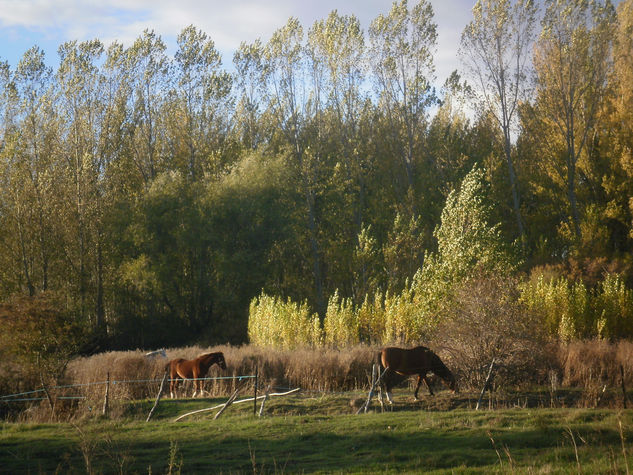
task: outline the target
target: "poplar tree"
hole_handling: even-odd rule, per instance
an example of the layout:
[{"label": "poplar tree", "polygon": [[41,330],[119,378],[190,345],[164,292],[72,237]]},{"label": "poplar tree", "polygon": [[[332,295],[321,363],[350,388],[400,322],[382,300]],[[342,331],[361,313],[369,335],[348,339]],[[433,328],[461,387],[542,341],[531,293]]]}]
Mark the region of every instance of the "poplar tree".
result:
[{"label": "poplar tree", "polygon": [[530,53],[534,38],[534,28],[536,21],[537,5],[531,0],[516,0],[513,5],[510,0],[478,0],[473,9],[473,19],[465,28],[462,34],[460,54],[474,83],[480,108],[492,114],[501,130],[503,138],[503,148],[507,166],[514,211],[518,233],[525,247],[526,234],[520,207],[520,197],[516,169],[513,157],[512,136],[520,102],[525,99],[527,90]]}]

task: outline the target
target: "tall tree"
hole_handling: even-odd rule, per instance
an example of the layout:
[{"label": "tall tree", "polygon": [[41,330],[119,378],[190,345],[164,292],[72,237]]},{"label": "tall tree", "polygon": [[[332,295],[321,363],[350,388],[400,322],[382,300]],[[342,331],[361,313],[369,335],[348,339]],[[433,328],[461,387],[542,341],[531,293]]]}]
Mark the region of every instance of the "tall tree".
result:
[{"label": "tall tree", "polygon": [[45,63],[43,51],[36,46],[26,52],[20,61],[9,84],[4,121],[5,127],[2,151],[4,157],[2,171],[6,181],[7,217],[11,216],[11,222],[7,223],[15,238],[16,254],[20,256],[22,277],[30,295],[34,295],[36,291],[47,290],[50,282],[50,265],[54,239],[52,227],[55,203],[55,191],[53,187],[55,172],[54,154],[56,135],[54,131],[55,123],[52,101],[52,71]]},{"label": "tall tree", "polygon": [[520,101],[525,98],[529,60],[534,36],[534,28],[536,21],[537,6],[533,0],[518,0],[513,4],[508,0],[478,0],[473,9],[473,19],[462,32],[460,53],[475,84],[480,105],[484,110],[492,113],[503,135],[503,148],[507,165],[515,217],[519,235],[525,247],[525,231],[520,206],[520,200],[515,167],[512,154],[512,133]]},{"label": "tall tree", "polygon": [[[581,237],[580,216],[577,195],[578,163],[585,152],[606,90],[611,61],[611,41],[614,23],[614,8],[610,2],[602,3],[586,0],[547,0],[546,11],[542,21],[542,31],[537,43],[534,56],[536,75],[538,114],[551,124],[551,130],[555,141],[559,140],[563,147],[562,155],[567,199],[573,232],[579,241]],[[542,147],[551,147],[548,143]]]},{"label": "tall tree", "polygon": [[77,280],[72,283],[79,297],[79,313],[101,331],[105,329],[104,284],[104,218],[106,202],[108,165],[116,154],[116,149],[112,149],[110,139],[116,140],[116,134],[112,134],[112,126],[122,124],[121,118],[112,123],[116,103],[106,102],[116,100],[108,91],[109,84],[101,70],[101,61],[105,50],[103,45],[98,39],[79,43],[75,41],[65,43],[59,48],[60,64],[57,74],[60,98],[59,107],[64,112],[65,124],[63,151],[64,163],[63,167],[68,179],[65,195],[67,202],[73,204],[72,211],[67,217],[66,228],[67,253]]},{"label": "tall tree", "polygon": [[305,69],[305,60],[303,44],[303,29],[297,18],[290,18],[285,26],[274,32],[265,49],[264,59],[267,88],[267,100],[269,113],[285,142],[290,148],[299,181],[299,188],[304,198],[308,240],[310,244],[312,265],[314,297],[319,314],[324,316],[326,307],[323,288],[322,253],[318,229],[318,221],[316,205],[318,161],[308,147],[306,125],[309,120],[309,110],[311,106],[307,89],[308,85]]},{"label": "tall tree", "polygon": [[360,234],[363,223],[365,184],[363,169],[365,164],[360,152],[360,122],[364,104],[364,99],[361,89],[365,67],[364,63],[365,49],[364,36],[358,19],[354,16],[342,16],[335,10],[328,15],[327,19],[315,22],[308,34],[308,46],[313,64],[320,65],[325,89],[324,93],[327,106],[333,113],[327,126],[328,137],[333,141],[340,154],[348,187],[347,193],[354,195],[353,210],[355,223],[354,236]]},{"label": "tall tree", "polygon": [[258,123],[261,112],[261,101],[264,85],[263,60],[264,48],[259,38],[251,44],[241,43],[232,60],[236,70],[236,84],[239,96],[236,110],[235,125],[239,132],[240,139],[246,149],[255,150],[263,141],[262,124]]},{"label": "tall tree", "polygon": [[203,32],[189,25],[177,37],[178,49],[174,56],[175,78],[173,93],[176,99],[174,107],[170,112],[171,119],[175,120],[176,140],[184,145],[184,160],[186,173],[194,180],[202,176],[203,172],[209,171],[217,176],[218,164],[205,162],[213,157],[226,133],[229,114],[228,102],[231,85],[231,79],[227,72],[221,70],[221,56],[212,40]]},{"label": "tall tree", "polygon": [[372,23],[369,29],[371,65],[373,69],[375,84],[381,107],[387,118],[395,150],[402,162],[405,173],[405,185],[400,194],[404,202],[414,194],[416,158],[420,156],[420,150],[426,125],[428,108],[437,100],[432,85],[434,74],[433,53],[436,46],[437,36],[437,27],[433,20],[433,8],[427,0],[420,0],[413,8],[409,9],[407,0],[393,3],[391,10],[387,15],[379,15]]},{"label": "tall tree", "polygon": [[133,91],[133,110],[132,121],[130,125],[134,158],[138,172],[141,176],[147,188],[161,169],[160,157],[161,137],[160,111],[163,104],[165,92],[168,86],[169,72],[169,60],[165,53],[166,47],[161,37],[156,35],[155,31],[145,30],[127,51],[126,68]]}]

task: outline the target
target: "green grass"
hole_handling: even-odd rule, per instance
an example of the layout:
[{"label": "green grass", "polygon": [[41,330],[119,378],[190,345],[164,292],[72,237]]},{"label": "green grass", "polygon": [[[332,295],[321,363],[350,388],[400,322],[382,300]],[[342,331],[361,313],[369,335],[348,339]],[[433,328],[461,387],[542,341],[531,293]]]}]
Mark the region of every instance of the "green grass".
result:
[{"label": "green grass", "polygon": [[[149,400],[130,403],[123,418],[116,420],[88,417],[79,422],[38,424],[4,423],[0,426],[0,473],[215,473],[510,473],[627,473],[627,462],[633,470],[633,458],[629,459],[633,434],[633,411],[605,409],[562,409],[536,408],[475,411],[471,409],[431,410],[423,403],[411,404],[406,391],[396,394],[396,405],[384,413],[374,405],[368,414],[355,415],[349,398],[364,396],[359,393],[311,397],[307,394],[269,400],[264,418],[254,417],[252,402],[233,406],[217,420],[213,420],[214,411],[191,416],[179,422],[172,422],[179,414],[220,403],[222,399],[163,400],[149,423],[144,422],[153,403]],[[451,399],[444,393],[434,397],[439,401]],[[625,453],[622,446],[620,423],[623,429]]]}]

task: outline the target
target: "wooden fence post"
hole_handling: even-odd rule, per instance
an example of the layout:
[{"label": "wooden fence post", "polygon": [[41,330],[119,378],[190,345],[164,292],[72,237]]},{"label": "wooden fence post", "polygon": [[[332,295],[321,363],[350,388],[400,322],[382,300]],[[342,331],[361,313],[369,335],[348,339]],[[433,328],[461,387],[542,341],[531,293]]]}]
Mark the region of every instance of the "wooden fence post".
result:
[{"label": "wooden fence post", "polygon": [[108,370],[107,374],[106,385],[102,415],[107,416],[109,403],[109,399],[110,379],[110,373]]},{"label": "wooden fence post", "polygon": [[[382,372],[372,383],[366,402],[360,407],[356,413],[358,415],[361,411],[366,413],[372,397],[374,393],[375,387],[379,384],[383,377],[386,372],[389,368],[385,368]],[[374,372],[373,367],[372,368],[372,380]],[[377,372],[381,371],[378,368]]]},{"label": "wooden fence post", "polygon": [[258,376],[258,367],[256,364],[255,371],[255,375],[254,392],[253,413],[255,417],[257,414],[257,396]]},{"label": "wooden fence post", "polygon": [[146,422],[149,422],[160,400],[169,372],[167,371],[166,370],[162,380],[158,394],[154,404],[147,417]]},{"label": "wooden fence post", "polygon": [[259,413],[259,417],[261,417],[263,414],[265,403],[269,396],[269,391],[270,393],[271,386],[269,385],[266,390],[265,393],[264,397],[262,401]]},{"label": "wooden fence post", "polygon": [[627,407],[627,397],[625,385],[624,373],[624,369],[622,364],[620,364],[621,381],[621,385],[623,396],[623,408],[626,409]]},{"label": "wooden fence post", "polygon": [[481,401],[486,390],[487,389],[492,375],[495,358],[493,358],[489,368],[488,374],[483,387],[476,406],[475,410],[479,410],[481,402]]},{"label": "wooden fence post", "polygon": [[218,418],[226,409],[228,407],[233,403],[237,396],[239,391],[239,386],[233,393],[224,405],[213,418],[214,420]]}]

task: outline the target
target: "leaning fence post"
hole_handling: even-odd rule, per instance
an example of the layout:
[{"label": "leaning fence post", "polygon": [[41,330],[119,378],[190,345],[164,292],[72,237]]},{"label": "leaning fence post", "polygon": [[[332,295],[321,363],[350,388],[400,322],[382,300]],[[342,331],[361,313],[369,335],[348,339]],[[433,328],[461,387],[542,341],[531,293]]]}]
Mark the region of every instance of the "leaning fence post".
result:
[{"label": "leaning fence post", "polygon": [[492,374],[495,358],[493,358],[489,368],[488,374],[483,387],[476,406],[475,410],[479,410],[480,405],[482,399],[485,392],[488,387]]},{"label": "leaning fence post", "polygon": [[270,384],[266,389],[264,397],[262,401],[259,413],[259,417],[261,417],[263,414],[264,410],[264,406],[269,396],[269,392],[271,388]]},{"label": "leaning fence post", "polygon": [[[357,414],[361,413],[362,411],[367,412],[367,409],[369,405],[374,392],[375,387],[377,386],[382,379],[384,375],[389,368],[385,368],[379,376],[373,382],[370,389],[366,402],[360,407],[356,413]],[[380,371],[378,368],[378,372]]]},{"label": "leaning fence post", "polygon": [[146,422],[149,422],[160,400],[168,375],[168,371],[165,371],[165,373],[161,382],[160,388],[154,404],[147,417]]},{"label": "leaning fence post", "polygon": [[226,409],[229,406],[233,403],[237,396],[239,391],[239,386],[233,393],[224,405],[218,412],[214,417],[214,420],[218,418]]},{"label": "leaning fence post", "polygon": [[110,374],[108,370],[107,374],[106,385],[102,415],[107,416],[108,411],[109,399],[110,379]]}]

